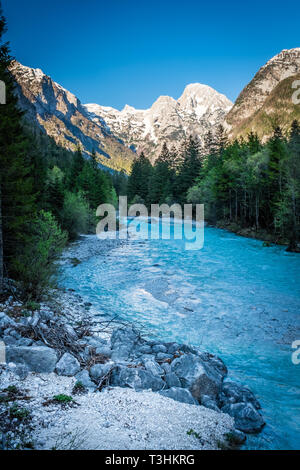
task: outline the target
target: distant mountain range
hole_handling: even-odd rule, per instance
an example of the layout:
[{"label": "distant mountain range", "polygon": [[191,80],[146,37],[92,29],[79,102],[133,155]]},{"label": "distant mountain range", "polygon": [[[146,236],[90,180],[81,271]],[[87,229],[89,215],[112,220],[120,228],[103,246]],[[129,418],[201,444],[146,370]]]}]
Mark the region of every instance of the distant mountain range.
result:
[{"label": "distant mountain range", "polygon": [[105,166],[117,170],[124,169],[128,172],[135,154],[143,150],[152,161],[156,159],[164,142],[171,146],[177,146],[186,137],[191,134],[198,136],[202,143],[206,132],[215,130],[220,123],[226,128],[231,138],[245,135],[252,130],[258,133],[261,138],[265,139],[271,134],[273,124],[280,124],[284,130],[289,127],[293,119],[300,119],[300,106],[292,102],[292,96],[295,91],[291,84],[300,79],[300,47],[289,50],[284,50],[266,63],[257,73],[253,79],[243,90],[234,104],[225,96],[208,86],[197,83],[188,85],[178,100],[168,96],[160,96],[149,109],[139,110],[127,105],[122,111],[96,104],[82,104],[78,98],[55,82],[40,70],[27,67],[15,61],[11,64],[10,69],[17,84],[17,92],[21,108],[25,110],[29,119],[40,127],[60,145],[72,150],[79,144],[87,155],[95,151],[99,161]]},{"label": "distant mountain range", "polygon": [[130,106],[126,105],[122,111],[107,107],[100,106],[96,104],[88,104],[84,106],[92,121],[100,125],[105,123],[108,129],[128,146],[138,151],[143,150],[153,161],[158,154],[164,141],[171,146],[181,141],[191,133],[203,137],[209,130],[213,130],[217,125],[223,123],[226,115],[233,105],[228,98],[206,85],[197,83],[186,86],[182,95],[177,101],[173,98],[168,96],[160,96],[148,110],[138,110]]}]

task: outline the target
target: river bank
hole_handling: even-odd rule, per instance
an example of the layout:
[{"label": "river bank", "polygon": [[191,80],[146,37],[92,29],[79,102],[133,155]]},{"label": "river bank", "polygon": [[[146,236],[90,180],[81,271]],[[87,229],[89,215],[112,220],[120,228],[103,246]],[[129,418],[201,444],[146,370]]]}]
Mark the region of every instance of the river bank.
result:
[{"label": "river bank", "polygon": [[270,233],[265,230],[261,229],[257,229],[254,227],[243,227],[236,223],[225,220],[220,220],[215,225],[207,224],[210,226],[226,230],[230,232],[238,235],[243,237],[250,238],[263,241],[265,247],[269,247],[273,244],[282,246],[286,246],[288,252],[300,253],[300,246],[298,242],[298,247],[288,251],[289,244],[288,240],[277,235]]},{"label": "river bank", "polygon": [[[219,449],[240,445],[245,439],[245,432],[258,432],[263,426],[264,422],[259,410],[260,405],[249,389],[232,381],[227,375],[227,368],[217,356],[206,353],[202,348],[193,348],[186,344],[147,339],[147,333],[134,329],[129,323],[109,317],[72,290],[52,291],[51,296],[33,310],[10,297],[0,308],[1,316],[0,321],[1,339],[6,345],[6,365],[2,365],[0,374],[2,446],[26,448],[31,446],[38,449],[60,448],[143,449]],[[73,265],[74,254],[82,257],[78,262],[88,259],[92,252],[94,257],[121,245],[110,240],[106,248],[102,241],[97,245],[94,237],[87,236],[67,249],[61,262]],[[83,421],[89,429],[83,443],[79,429]],[[12,414],[17,422],[12,423]]]},{"label": "river bank", "polygon": [[[186,251],[182,240],[154,240],[130,239],[121,247],[113,249],[106,255],[86,259],[74,267],[71,262],[72,256],[76,256],[75,246],[69,251],[70,259],[62,267],[60,284],[66,288],[75,289],[86,301],[90,301],[95,309],[110,318],[116,315],[123,321],[139,324],[153,340],[191,344],[204,351],[208,351],[222,358],[229,370],[230,377],[242,385],[247,384],[260,400],[267,425],[257,437],[248,436],[246,447],[252,449],[293,449],[299,447],[299,425],[298,414],[299,376],[297,368],[292,361],[292,344],[299,336],[300,330],[299,325],[300,293],[299,289],[300,261],[298,254],[289,253],[277,245],[265,249],[260,241],[238,236],[224,230],[206,227],[203,250]],[[93,237],[83,243],[94,245]]]}]

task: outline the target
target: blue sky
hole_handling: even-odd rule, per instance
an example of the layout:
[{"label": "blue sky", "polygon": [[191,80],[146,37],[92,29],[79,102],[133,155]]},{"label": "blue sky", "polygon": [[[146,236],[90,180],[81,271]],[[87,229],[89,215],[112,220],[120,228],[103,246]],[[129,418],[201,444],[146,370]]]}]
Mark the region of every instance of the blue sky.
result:
[{"label": "blue sky", "polygon": [[279,2],[266,0],[241,2],[181,0],[85,0],[1,0],[8,23],[9,31],[6,37],[10,42],[13,55],[24,65],[40,68],[63,86],[78,96],[83,103],[92,102],[120,109],[127,103],[138,108],[148,108],[158,96],[166,94],[178,99],[187,83],[198,82],[208,84],[234,100],[260,67],[270,58],[282,50],[300,46],[299,24],[300,2],[292,1]]}]

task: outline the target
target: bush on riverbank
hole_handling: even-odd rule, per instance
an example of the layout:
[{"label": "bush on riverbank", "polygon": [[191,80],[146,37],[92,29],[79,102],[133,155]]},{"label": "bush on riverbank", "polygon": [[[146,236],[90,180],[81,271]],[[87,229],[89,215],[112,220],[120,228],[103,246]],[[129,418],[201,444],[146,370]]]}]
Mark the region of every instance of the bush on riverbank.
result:
[{"label": "bush on riverbank", "polygon": [[41,211],[31,223],[31,237],[29,241],[18,254],[14,262],[14,268],[16,273],[16,277],[20,280],[23,290],[27,297],[38,299],[46,288],[50,286],[56,271],[56,267],[55,262],[61,254],[64,247],[67,241],[67,233],[61,230],[53,215],[49,212]]}]

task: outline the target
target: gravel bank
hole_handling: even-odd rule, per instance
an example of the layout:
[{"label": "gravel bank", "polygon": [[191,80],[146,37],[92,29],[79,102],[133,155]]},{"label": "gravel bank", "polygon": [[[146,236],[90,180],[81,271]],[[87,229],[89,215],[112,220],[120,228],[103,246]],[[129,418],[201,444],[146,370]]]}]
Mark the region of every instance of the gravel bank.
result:
[{"label": "gravel bank", "polygon": [[[226,414],[216,412],[207,408],[178,402],[150,391],[137,392],[127,388],[108,388],[101,392],[73,395],[77,405],[67,405],[53,404],[42,406],[47,400],[58,394],[63,394],[71,395],[76,379],[67,377],[60,377],[55,374],[36,374],[30,373],[22,383],[22,389],[32,399],[26,402],[26,407],[31,413],[31,423],[34,428],[32,436],[36,449],[104,449],[108,450],[127,449],[131,450],[146,449],[168,450],[191,449],[218,449],[221,443],[225,441],[225,434],[230,432],[234,428],[233,418]],[[16,376],[8,369],[0,375],[1,388],[13,385],[20,386],[20,381],[16,381]],[[200,436],[186,434],[191,428]]]}]

